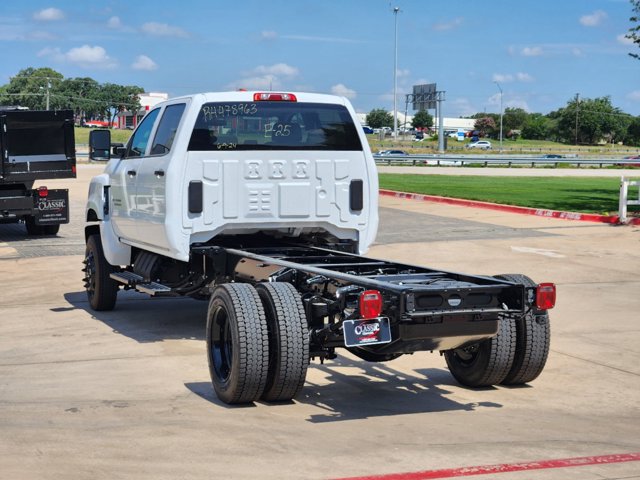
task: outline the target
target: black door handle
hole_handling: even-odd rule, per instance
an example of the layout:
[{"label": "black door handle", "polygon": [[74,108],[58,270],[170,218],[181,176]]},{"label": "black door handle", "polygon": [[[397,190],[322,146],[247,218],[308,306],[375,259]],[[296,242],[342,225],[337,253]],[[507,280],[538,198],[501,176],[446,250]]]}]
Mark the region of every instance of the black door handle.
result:
[{"label": "black door handle", "polygon": [[131,170],[127,171],[127,173],[129,176],[136,176],[137,174],[138,173],[134,170]]},{"label": "black door handle", "polygon": [[157,176],[161,177],[165,175],[165,172],[162,170],[158,170],[154,171],[155,172],[153,173]]}]

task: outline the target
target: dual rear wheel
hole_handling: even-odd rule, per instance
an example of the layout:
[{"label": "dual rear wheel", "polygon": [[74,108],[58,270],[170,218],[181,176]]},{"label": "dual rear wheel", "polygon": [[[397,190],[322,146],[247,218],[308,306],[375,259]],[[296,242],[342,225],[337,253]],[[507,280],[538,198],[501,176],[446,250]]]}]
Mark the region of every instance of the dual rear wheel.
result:
[{"label": "dual rear wheel", "polygon": [[211,297],[207,317],[206,339],[210,374],[215,391],[219,399],[228,404],[249,403],[260,399],[273,402],[292,400],[302,388],[305,380],[309,358],[309,338],[305,313],[300,296],[293,286],[287,283],[266,283],[255,286],[239,283],[231,283],[218,286]]},{"label": "dual rear wheel", "polygon": [[[445,358],[450,371],[459,383],[472,387],[485,387],[498,384],[509,385],[522,385],[530,382],[539,376],[545,366],[549,351],[550,335],[550,324],[547,312],[533,308],[521,316],[504,315],[500,318],[498,334],[490,339],[462,348],[445,351]],[[530,287],[537,285],[530,278],[519,274],[504,274],[495,277]]]}]

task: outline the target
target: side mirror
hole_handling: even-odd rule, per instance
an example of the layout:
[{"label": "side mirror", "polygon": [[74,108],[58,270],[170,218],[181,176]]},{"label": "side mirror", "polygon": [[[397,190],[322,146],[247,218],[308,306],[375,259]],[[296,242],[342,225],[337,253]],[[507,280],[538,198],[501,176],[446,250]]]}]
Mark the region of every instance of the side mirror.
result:
[{"label": "side mirror", "polygon": [[116,157],[122,158],[125,156],[126,150],[126,146],[125,146],[121,143],[114,143],[110,145],[114,148],[112,148],[112,154]]},{"label": "side mirror", "polygon": [[110,158],[111,132],[107,129],[102,129],[100,130],[91,130],[89,136],[89,160],[108,161]]}]

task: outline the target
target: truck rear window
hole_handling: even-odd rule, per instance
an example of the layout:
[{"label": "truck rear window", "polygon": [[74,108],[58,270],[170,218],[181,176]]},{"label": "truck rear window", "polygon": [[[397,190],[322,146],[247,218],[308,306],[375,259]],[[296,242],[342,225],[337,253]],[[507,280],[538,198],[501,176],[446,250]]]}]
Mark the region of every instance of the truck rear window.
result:
[{"label": "truck rear window", "polygon": [[227,150],[325,150],[358,151],[362,149],[357,130],[347,109],[342,105],[288,102],[222,102],[218,103],[208,103],[202,106],[190,140],[189,150],[194,151]]}]

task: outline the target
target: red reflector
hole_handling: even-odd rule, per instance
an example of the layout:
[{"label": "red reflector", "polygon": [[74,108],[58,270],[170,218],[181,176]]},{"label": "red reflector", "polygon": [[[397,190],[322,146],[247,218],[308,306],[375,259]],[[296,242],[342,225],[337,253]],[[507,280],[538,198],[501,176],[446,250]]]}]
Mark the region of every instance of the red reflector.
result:
[{"label": "red reflector", "polygon": [[368,290],[361,293],[359,298],[360,316],[365,319],[370,319],[379,317],[382,310],[383,301],[381,293],[376,290]]},{"label": "red reflector", "polygon": [[39,187],[38,189],[38,193],[39,197],[43,198],[48,196],[48,188],[46,187]]},{"label": "red reflector", "polygon": [[546,310],[550,309],[554,307],[556,302],[556,288],[555,284],[551,283],[542,283],[537,286],[536,297],[536,305],[537,309],[542,310]]},{"label": "red reflector", "polygon": [[265,93],[254,93],[254,101],[280,101],[297,102],[297,99],[295,95],[290,93],[275,93],[267,92]]},{"label": "red reflector", "polygon": [[74,164],[72,167],[72,172],[74,175],[78,172],[76,172],[76,167]]}]

